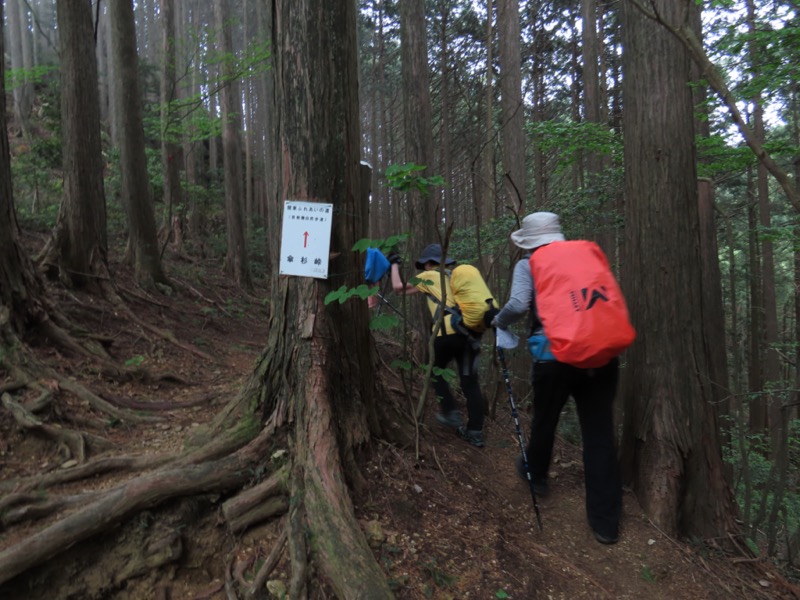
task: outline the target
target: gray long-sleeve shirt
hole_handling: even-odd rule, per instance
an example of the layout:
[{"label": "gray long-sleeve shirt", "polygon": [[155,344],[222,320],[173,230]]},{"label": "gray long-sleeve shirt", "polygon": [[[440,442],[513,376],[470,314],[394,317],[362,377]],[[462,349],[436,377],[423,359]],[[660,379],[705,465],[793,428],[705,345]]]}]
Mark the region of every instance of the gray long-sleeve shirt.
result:
[{"label": "gray long-sleeve shirt", "polygon": [[531,315],[531,329],[541,329],[535,306],[535,294],[533,278],[531,272],[528,255],[517,262],[513,271],[511,288],[509,300],[495,317],[495,324],[502,329],[506,329],[513,323],[517,321],[530,311]]}]

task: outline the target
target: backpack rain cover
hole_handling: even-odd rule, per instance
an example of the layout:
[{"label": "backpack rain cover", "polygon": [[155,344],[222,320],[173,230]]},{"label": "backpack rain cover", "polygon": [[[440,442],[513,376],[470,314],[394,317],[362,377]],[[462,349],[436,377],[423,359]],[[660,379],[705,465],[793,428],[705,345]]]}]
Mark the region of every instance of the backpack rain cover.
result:
[{"label": "backpack rain cover", "polygon": [[537,249],[529,259],[535,290],[537,311],[553,354],[558,361],[582,368],[597,368],[603,366],[623,351],[634,341],[636,334],[630,322],[627,306],[618,283],[610,269],[606,256],[596,243],[580,240],[554,242]]}]

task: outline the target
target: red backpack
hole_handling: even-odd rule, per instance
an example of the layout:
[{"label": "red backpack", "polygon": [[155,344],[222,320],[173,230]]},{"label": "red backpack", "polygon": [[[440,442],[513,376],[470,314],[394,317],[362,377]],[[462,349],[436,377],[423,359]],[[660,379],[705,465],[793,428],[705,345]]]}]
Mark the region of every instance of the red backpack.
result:
[{"label": "red backpack", "polygon": [[534,282],[537,312],[553,354],[558,361],[582,368],[597,368],[603,366],[623,351],[634,341],[636,334],[630,322],[626,303],[619,286],[609,266],[606,256],[596,243],[588,241],[560,241],[538,248],[532,255],[529,261]]}]

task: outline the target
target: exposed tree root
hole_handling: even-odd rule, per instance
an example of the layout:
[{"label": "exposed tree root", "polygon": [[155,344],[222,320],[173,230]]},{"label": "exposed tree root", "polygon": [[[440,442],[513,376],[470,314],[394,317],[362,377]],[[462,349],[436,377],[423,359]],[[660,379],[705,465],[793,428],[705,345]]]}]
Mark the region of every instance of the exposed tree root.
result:
[{"label": "exposed tree root", "polygon": [[99,475],[113,472],[124,473],[159,467],[175,459],[176,455],[164,454],[156,455],[134,456],[123,456],[99,459],[68,469],[59,470],[54,472],[18,480],[8,480],[0,482],[0,492],[12,493],[23,493],[32,490],[43,490],[61,484],[77,481]]},{"label": "exposed tree root", "polygon": [[[0,367],[7,370],[15,382],[25,382],[26,386],[41,391],[45,396],[48,391],[36,382],[43,381],[57,381],[57,387],[70,392],[80,399],[86,401],[96,410],[124,422],[140,423],[161,421],[161,417],[138,414],[134,412],[118,408],[107,402],[80,384],[58,374],[51,368],[41,363],[8,325],[8,321],[3,321],[0,314],[0,347],[6,348],[6,354],[0,358]],[[44,329],[52,333],[58,332],[58,345],[77,351],[80,355],[100,362],[118,372],[116,365],[98,358],[87,351],[62,330],[49,321],[51,326],[43,325]],[[44,406],[46,398],[40,396],[40,400]]]},{"label": "exposed tree root", "polygon": [[[304,529],[306,520],[305,506],[302,501],[293,504],[288,515],[288,532],[287,537],[291,571],[289,593],[289,598],[306,598],[308,561],[307,556],[306,538]],[[300,497],[303,498],[302,481],[302,474],[296,469],[293,473],[293,490],[300,493]]]},{"label": "exposed tree root", "polygon": [[92,392],[86,387],[71,380],[58,377],[59,387],[73,394],[78,398],[87,402],[95,409],[101,412],[124,422],[139,423],[151,423],[164,421],[162,417],[150,415],[141,415],[129,410],[121,409],[106,401]]},{"label": "exposed tree root", "polygon": [[44,423],[19,404],[13,401],[9,394],[3,394],[1,398],[3,404],[12,414],[16,421],[22,428],[36,432],[56,441],[59,445],[67,450],[65,459],[73,458],[80,463],[85,462],[87,442],[94,450],[102,450],[110,448],[111,444],[103,438],[89,434],[58,427]]},{"label": "exposed tree root", "polygon": [[95,500],[105,493],[102,492],[91,492],[69,496],[59,496],[51,499],[39,493],[28,493],[22,494],[16,494],[3,498],[0,502],[0,524],[6,527],[26,521],[31,521],[46,518],[63,510],[78,507]]},{"label": "exposed tree root", "polygon": [[263,590],[268,578],[278,564],[281,556],[286,545],[288,533],[288,524],[284,522],[281,533],[264,562],[257,573],[247,593],[247,598],[255,598],[260,591]]},{"label": "exposed tree root", "polygon": [[223,514],[231,530],[235,532],[242,531],[256,523],[277,515],[285,514],[288,509],[287,469],[283,467],[265,481],[241,493],[225,502],[222,507]]},{"label": "exposed tree root", "polygon": [[219,363],[216,359],[201,350],[194,345],[178,340],[172,332],[161,329],[139,318],[110,286],[106,286],[105,294],[108,299],[113,305],[115,309],[122,313],[129,319],[143,329],[150,332],[174,345],[179,348],[196,355],[211,363]]},{"label": "exposed tree root", "polygon": [[100,361],[106,364],[111,364],[111,359],[99,344],[92,344],[88,347],[77,342],[74,337],[51,321],[49,320],[41,324],[41,330],[53,344],[68,351],[77,356],[82,356],[91,359]]},{"label": "exposed tree root", "polygon": [[[106,401],[81,384],[60,375],[50,368],[41,364],[30,355],[25,361],[19,360],[15,364],[8,360],[0,360],[0,367],[5,367],[14,375],[15,379],[28,382],[25,386],[42,391],[43,396],[39,398],[38,402],[41,406],[25,408],[35,412],[45,405],[50,392],[35,382],[43,380],[57,382],[57,388],[70,392],[78,398],[86,402],[97,411],[124,422],[138,423],[157,422],[163,421],[162,417],[138,414],[132,411],[119,408]],[[27,365],[25,367],[19,366],[23,364]]]},{"label": "exposed tree root", "polygon": [[152,507],[170,498],[209,492],[221,492],[243,486],[252,476],[252,470],[266,451],[270,434],[266,429],[247,446],[233,454],[214,461],[178,467],[169,467],[136,477],[103,494],[100,499],[61,519],[43,530],[0,552],[0,584],[34,566],[39,564],[78,542],[97,534],[144,509]]},{"label": "exposed tree root", "polygon": [[[187,452],[160,465],[96,496],[75,496],[37,501],[33,496],[41,489],[93,473],[153,466],[144,458],[106,459],[71,469],[72,473],[57,472],[19,482],[5,503],[12,512],[9,523],[37,516],[51,516],[56,509],[68,513],[29,537],[0,552],[0,586],[79,543],[172,499],[212,494],[234,495],[224,502],[222,511],[229,529],[236,533],[264,520],[286,515],[284,530],[256,577],[259,587],[243,585],[240,564],[228,566],[228,594],[253,597],[263,592],[263,584],[284,554],[290,564],[289,597],[308,598],[312,575],[341,598],[392,598],[392,594],[356,520],[347,484],[360,479],[350,474],[355,467],[354,448],[363,447],[377,419],[373,411],[367,416],[355,402],[346,428],[334,416],[328,365],[336,362],[323,356],[312,335],[313,342],[290,343],[279,327],[275,329],[274,338],[238,398],[226,404],[214,422],[202,431],[193,431],[186,441]],[[69,391],[99,410],[115,409],[123,416],[126,412],[74,382],[51,376],[60,389]],[[247,491],[239,492],[265,469],[274,469],[267,458],[275,448],[288,448],[290,463]],[[181,550],[165,542],[165,553],[147,551],[133,562],[139,569],[172,561]],[[303,360],[302,377],[298,382],[294,369],[297,360]],[[133,571],[114,574],[111,583],[122,581]],[[308,354],[298,359],[298,353],[306,353],[312,345],[315,358],[312,363]],[[17,381],[38,379],[30,376],[13,378]],[[11,585],[26,585],[22,579]]]},{"label": "exposed tree root", "polygon": [[164,401],[145,401],[129,399],[106,393],[103,396],[116,406],[134,410],[144,410],[159,411],[178,410],[207,405],[211,401],[220,395],[216,392],[212,392],[190,401],[181,403]]}]

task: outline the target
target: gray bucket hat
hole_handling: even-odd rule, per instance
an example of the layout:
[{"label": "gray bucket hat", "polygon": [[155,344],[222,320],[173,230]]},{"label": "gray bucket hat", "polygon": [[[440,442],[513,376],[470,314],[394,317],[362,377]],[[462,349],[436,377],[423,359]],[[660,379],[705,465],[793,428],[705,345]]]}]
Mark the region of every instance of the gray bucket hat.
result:
[{"label": "gray bucket hat", "polygon": [[[425,264],[430,261],[440,264],[442,263],[442,248],[440,244],[430,244],[424,249],[420,258],[415,263],[416,268],[423,269]],[[445,265],[448,266],[454,264],[456,260],[448,257],[445,261]]]},{"label": "gray bucket hat", "polygon": [[562,232],[558,215],[548,212],[536,212],[526,216],[523,220],[521,229],[514,232],[510,236],[515,245],[523,249],[531,250],[543,245],[558,241],[564,241],[565,238]]}]

